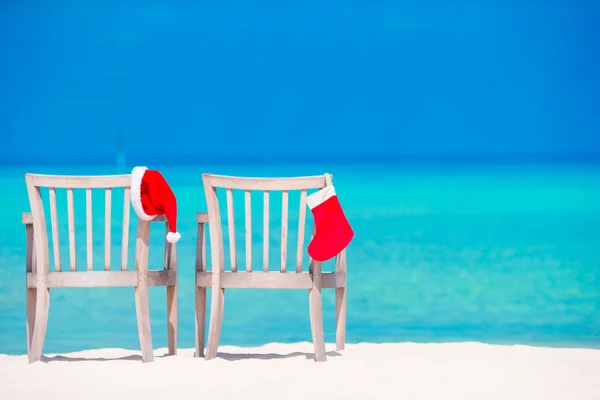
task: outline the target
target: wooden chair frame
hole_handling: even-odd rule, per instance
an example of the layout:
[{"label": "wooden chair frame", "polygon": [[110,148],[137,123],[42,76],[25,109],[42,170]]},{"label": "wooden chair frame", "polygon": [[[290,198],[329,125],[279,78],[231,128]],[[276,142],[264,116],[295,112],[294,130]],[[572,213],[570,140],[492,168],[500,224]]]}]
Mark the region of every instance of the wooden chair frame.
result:
[{"label": "wooden chair frame", "polygon": [[[319,362],[326,361],[325,343],[324,339],[321,289],[333,287],[336,291],[336,350],[343,350],[345,343],[346,319],[346,250],[336,255],[335,272],[322,273],[322,263],[311,259],[308,273],[302,271],[302,261],[304,250],[304,241],[307,189],[323,189],[327,184],[325,176],[315,176],[288,178],[248,178],[207,174],[203,174],[203,182],[207,204],[208,212],[197,213],[198,231],[196,257],[196,357],[204,356],[206,313],[206,288],[212,288],[210,322],[205,360],[216,358],[223,318],[225,289],[238,288],[264,288],[309,289],[309,311],[315,360]],[[271,191],[282,191],[282,218],[281,231],[282,239],[280,268],[278,272],[269,272],[269,197]],[[263,271],[255,271],[252,264],[251,195],[252,190],[264,192],[263,237]],[[232,189],[245,191],[245,212],[246,272],[237,272],[233,202]],[[300,190],[300,201],[296,266],[295,271],[287,271],[288,192]],[[218,188],[226,189],[231,266],[231,272],[224,270],[224,245],[223,228],[217,195]],[[205,223],[210,225],[211,271],[207,271],[206,264]]]},{"label": "wooden chair frame", "polygon": [[[135,256],[135,271],[128,271],[127,266],[130,214],[130,175],[96,176],[72,176],[25,174],[31,212],[23,213],[22,221],[26,228],[26,317],[28,358],[30,363],[41,360],[48,319],[50,289],[80,287],[134,287],[138,331],[143,362],[154,361],[151,333],[148,294],[148,286],[165,286],[167,291],[168,345],[170,355],[175,355],[177,350],[178,303],[177,298],[177,263],[176,246],[165,241],[165,260],[164,269],[159,271],[148,271],[148,248],[150,221],[138,220]],[[93,271],[92,212],[92,189],[105,189],[105,262],[103,271]],[[112,188],[124,188],[122,247],[122,257],[120,271],[110,271],[111,231],[111,193]],[[87,271],[76,271],[76,255],[73,189],[86,189],[86,217]],[[58,225],[55,188],[67,189],[67,195],[70,261],[70,271],[63,271],[60,262]],[[51,272],[49,267],[50,253],[46,222],[40,188],[49,188],[54,263],[55,271]],[[151,222],[166,221],[161,215]]]}]

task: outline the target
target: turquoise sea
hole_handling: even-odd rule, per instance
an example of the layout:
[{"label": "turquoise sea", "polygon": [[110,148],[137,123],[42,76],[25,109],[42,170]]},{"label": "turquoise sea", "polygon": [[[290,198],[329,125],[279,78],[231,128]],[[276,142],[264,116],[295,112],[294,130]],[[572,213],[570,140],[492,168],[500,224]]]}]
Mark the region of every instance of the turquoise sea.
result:
[{"label": "turquoise sea", "polygon": [[[435,342],[462,341],[553,346],[600,347],[600,166],[578,165],[544,165],[326,164],[317,162],[289,165],[256,165],[230,164],[186,166],[147,165],[163,172],[177,196],[179,209],[178,228],[183,237],[178,244],[179,272],[179,347],[194,347],[194,262],[196,231],[194,212],[206,210],[201,178],[203,172],[249,176],[289,176],[333,173],[336,190],[356,236],[348,248],[348,342]],[[132,287],[107,289],[58,289],[51,292],[50,316],[44,352],[55,353],[106,347],[139,348]],[[29,210],[24,172],[67,174],[111,174],[121,172],[114,167],[38,167],[0,167],[0,203],[4,208],[0,231],[0,353],[25,354],[25,235],[20,212]],[[311,341],[307,292],[286,290],[228,290],[226,296],[221,344],[245,346],[274,342]],[[167,346],[166,297],[164,288],[150,288],[150,298],[154,348]],[[94,193],[94,227],[95,265],[102,269],[104,205],[102,192]],[[85,244],[84,193],[75,193],[78,269],[85,270]],[[253,197],[253,228],[254,260],[262,266],[262,197]],[[113,194],[112,263],[117,269],[120,258],[121,192]],[[150,269],[161,269],[164,225],[158,222],[151,232]],[[329,343],[335,340],[335,304],[332,290],[324,291],[325,338]],[[275,193],[271,205],[271,260],[278,262],[280,209]],[[68,263],[66,204],[64,192],[58,192],[62,266]],[[244,265],[243,196],[236,194],[236,221],[239,264]],[[290,197],[290,233],[295,229],[298,212],[298,198]],[[289,234],[289,267],[295,258],[295,234]],[[133,265],[133,240],[129,240],[130,269]],[[130,238],[134,237],[136,223],[132,225]],[[308,222],[313,218],[307,209]]]}]

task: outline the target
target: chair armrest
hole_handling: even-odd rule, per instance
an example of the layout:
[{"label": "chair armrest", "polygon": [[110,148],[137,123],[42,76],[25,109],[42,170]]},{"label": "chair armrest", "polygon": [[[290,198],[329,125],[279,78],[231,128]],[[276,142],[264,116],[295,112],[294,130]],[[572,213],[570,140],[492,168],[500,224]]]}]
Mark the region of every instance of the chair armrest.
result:
[{"label": "chair armrest", "polygon": [[23,212],[22,215],[22,224],[27,225],[31,224],[33,223],[32,219],[32,215],[31,212]]},{"label": "chair armrest", "polygon": [[32,212],[22,212],[22,222],[25,226],[26,232],[26,273],[30,273],[34,272],[35,268],[36,261],[34,255],[34,236],[33,227]]},{"label": "chair armrest", "polygon": [[197,212],[196,215],[196,220],[198,224],[203,224],[208,223],[208,213],[206,212]]}]

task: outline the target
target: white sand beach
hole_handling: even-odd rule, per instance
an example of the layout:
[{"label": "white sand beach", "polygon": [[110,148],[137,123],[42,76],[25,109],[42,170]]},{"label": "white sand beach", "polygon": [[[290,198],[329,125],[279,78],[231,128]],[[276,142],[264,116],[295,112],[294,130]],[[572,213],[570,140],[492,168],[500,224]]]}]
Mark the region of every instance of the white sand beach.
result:
[{"label": "white sand beach", "polygon": [[311,359],[313,346],[309,343],[283,344],[274,343],[250,349],[222,345],[217,359],[207,361],[193,357],[194,349],[182,349],[177,356],[165,356],[167,349],[156,349],[154,363],[141,363],[138,351],[115,349],[92,350],[61,355],[46,355],[41,363],[29,364],[26,356],[0,355],[0,400],[43,398],[50,399],[185,399],[197,398],[214,399],[401,399],[576,399],[600,399],[600,350],[542,348],[523,346],[504,346],[475,343],[425,344],[351,344],[338,354],[333,344],[328,344],[328,363],[316,363]]}]

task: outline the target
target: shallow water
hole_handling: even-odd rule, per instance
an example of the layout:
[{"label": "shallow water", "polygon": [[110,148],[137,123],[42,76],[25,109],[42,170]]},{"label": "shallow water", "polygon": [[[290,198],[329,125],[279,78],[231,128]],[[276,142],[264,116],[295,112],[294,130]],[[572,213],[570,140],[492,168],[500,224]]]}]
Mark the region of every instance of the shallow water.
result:
[{"label": "shallow water", "polygon": [[[179,347],[194,347],[194,298],[195,212],[207,210],[200,180],[203,172],[256,176],[285,176],[333,173],[336,190],[356,236],[348,248],[348,342],[434,342],[475,340],[492,343],[517,343],[538,345],[600,347],[600,258],[597,251],[600,238],[600,166],[563,166],[355,165],[277,165],[263,166],[231,164],[160,168],[178,197],[179,214],[178,229],[183,236],[178,244],[179,272]],[[132,287],[105,289],[58,289],[52,291],[49,323],[44,352],[63,352],[102,347],[139,348]],[[108,174],[117,173],[114,167],[38,167],[26,170],[20,167],[1,167],[0,172],[0,200],[5,209],[0,238],[0,353],[26,353],[24,272],[25,238],[20,213],[29,209],[23,173]],[[307,292],[286,290],[227,290],[221,344],[256,345],[268,342],[311,341]],[[166,346],[166,297],[164,288],[149,288],[154,347]],[[99,270],[104,262],[104,195],[100,192],[94,194],[94,264]],[[117,269],[120,262],[122,190],[113,194],[111,263]],[[75,194],[78,270],[86,269],[84,192]],[[253,261],[262,266],[262,196],[256,193],[253,200]],[[276,192],[271,198],[271,261],[279,261],[281,203]],[[245,265],[243,194],[235,194],[238,264]],[[161,269],[164,225],[158,222],[151,232],[150,269]],[[297,194],[290,196],[290,234],[288,240],[288,269],[293,269],[299,200]],[[62,268],[68,266],[66,195],[58,190]],[[335,301],[331,289],[324,291],[325,339],[335,341]],[[133,239],[129,241],[129,269],[133,266]],[[136,222],[130,228],[130,239],[135,236]],[[323,268],[331,271],[333,264],[328,261]],[[226,241],[226,266],[229,260]],[[307,209],[308,222],[313,218]]]}]

